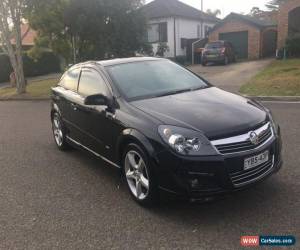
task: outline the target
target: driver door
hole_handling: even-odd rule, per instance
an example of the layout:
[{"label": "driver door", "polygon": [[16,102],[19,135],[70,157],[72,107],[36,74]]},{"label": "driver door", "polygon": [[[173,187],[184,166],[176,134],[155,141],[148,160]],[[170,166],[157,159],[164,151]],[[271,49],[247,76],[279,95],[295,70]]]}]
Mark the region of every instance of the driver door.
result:
[{"label": "driver door", "polygon": [[111,98],[111,93],[106,83],[103,75],[99,72],[92,68],[84,67],[86,68],[82,68],[81,76],[79,81],[78,90],[78,94],[80,97],[79,101],[77,104],[77,111],[79,115],[79,125],[84,136],[82,139],[83,144],[90,149],[99,154],[103,156],[108,156],[109,154],[110,147],[109,143],[106,139],[110,132],[110,127],[112,120],[108,117],[107,106],[92,106],[84,104],[84,99],[88,96],[97,94],[101,94],[107,97],[107,98]]}]

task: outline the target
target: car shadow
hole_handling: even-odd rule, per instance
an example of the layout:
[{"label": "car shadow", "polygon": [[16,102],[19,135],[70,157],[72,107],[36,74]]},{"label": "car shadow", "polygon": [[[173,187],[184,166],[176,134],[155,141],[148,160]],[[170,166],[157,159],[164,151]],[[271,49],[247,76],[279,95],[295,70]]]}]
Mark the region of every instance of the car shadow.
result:
[{"label": "car shadow", "polygon": [[[74,150],[68,153],[77,161],[96,175],[99,182],[105,181],[106,184],[111,185],[111,189],[115,189],[118,199],[119,205],[128,207],[149,215],[174,222],[178,222],[184,220],[184,223],[192,226],[198,223],[210,225],[224,219],[224,216],[231,219],[231,223],[242,224],[242,218],[255,217],[258,212],[262,216],[267,215],[273,208],[267,204],[275,204],[280,194],[280,185],[277,185],[277,180],[276,175],[263,182],[256,185],[250,189],[216,197],[208,202],[192,202],[178,198],[163,195],[161,201],[153,207],[147,208],[137,205],[131,198],[127,190],[125,180],[121,176],[119,169],[113,167],[100,159],[98,159],[87,152],[79,150]],[[264,208],[264,212],[262,214],[262,208]]]}]

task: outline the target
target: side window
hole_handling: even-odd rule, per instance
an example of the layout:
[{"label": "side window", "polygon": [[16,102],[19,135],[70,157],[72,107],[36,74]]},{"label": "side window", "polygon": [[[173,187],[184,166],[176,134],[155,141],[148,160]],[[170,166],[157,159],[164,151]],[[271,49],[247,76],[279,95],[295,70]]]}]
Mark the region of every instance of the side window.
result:
[{"label": "side window", "polygon": [[59,85],[63,87],[68,90],[76,91],[77,90],[78,80],[80,73],[80,68],[78,68],[76,69],[67,71],[66,73],[60,82]]},{"label": "side window", "polygon": [[78,93],[83,96],[85,97],[96,94],[102,94],[106,96],[109,94],[108,89],[103,79],[99,73],[91,69],[83,69],[81,75],[78,89]]}]

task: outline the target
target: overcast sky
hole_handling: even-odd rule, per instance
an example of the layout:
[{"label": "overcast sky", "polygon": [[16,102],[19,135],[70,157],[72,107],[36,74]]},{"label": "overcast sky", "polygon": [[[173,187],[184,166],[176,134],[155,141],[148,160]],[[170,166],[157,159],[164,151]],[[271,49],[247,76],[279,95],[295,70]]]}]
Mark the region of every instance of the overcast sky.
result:
[{"label": "overcast sky", "polygon": [[[260,9],[265,9],[265,4],[270,1],[268,0],[203,0],[204,2],[204,10],[210,9],[214,10],[216,9],[220,9],[222,13],[222,18],[231,12],[241,13],[245,13],[245,14],[249,13],[252,7],[255,6],[262,8]],[[201,7],[201,0],[179,0],[196,8],[200,9]],[[146,0],[146,3],[153,1],[151,0]]]}]

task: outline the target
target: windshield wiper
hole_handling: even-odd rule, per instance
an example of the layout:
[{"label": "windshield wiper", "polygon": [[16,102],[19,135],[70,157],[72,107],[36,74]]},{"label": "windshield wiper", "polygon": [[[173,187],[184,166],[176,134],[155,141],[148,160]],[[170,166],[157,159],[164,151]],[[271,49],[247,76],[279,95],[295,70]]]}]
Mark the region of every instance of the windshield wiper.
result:
[{"label": "windshield wiper", "polygon": [[160,97],[172,95],[186,92],[190,92],[198,90],[207,88],[209,86],[200,86],[198,87],[188,88],[180,90],[171,91],[156,95],[153,97]]},{"label": "windshield wiper", "polygon": [[161,97],[171,95],[182,93],[186,92],[193,91],[193,88],[188,88],[186,89],[178,90],[166,92],[161,94],[155,95],[155,97]]}]

